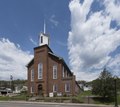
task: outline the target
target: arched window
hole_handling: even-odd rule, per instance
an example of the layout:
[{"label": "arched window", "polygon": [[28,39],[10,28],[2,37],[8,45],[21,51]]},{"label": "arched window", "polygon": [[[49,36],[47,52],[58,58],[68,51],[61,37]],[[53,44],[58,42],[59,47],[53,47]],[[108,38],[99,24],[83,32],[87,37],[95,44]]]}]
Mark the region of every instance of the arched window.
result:
[{"label": "arched window", "polygon": [[65,83],[65,92],[70,92],[70,83]]},{"label": "arched window", "polygon": [[31,69],[31,81],[34,81],[34,69]]},{"label": "arched window", "polygon": [[53,87],[53,92],[57,92],[57,84],[54,84]]},{"label": "arched window", "polygon": [[62,72],[62,76],[64,79],[65,75],[65,70],[63,65]]},{"label": "arched window", "polygon": [[42,79],[43,77],[43,65],[44,64],[40,63],[38,65],[38,79]]},{"label": "arched window", "polygon": [[57,79],[57,66],[55,64],[53,67],[53,79]]},{"label": "arched window", "polygon": [[41,36],[41,43],[43,43],[43,36]]},{"label": "arched window", "polygon": [[32,84],[31,87],[31,93],[34,93],[34,84]]}]

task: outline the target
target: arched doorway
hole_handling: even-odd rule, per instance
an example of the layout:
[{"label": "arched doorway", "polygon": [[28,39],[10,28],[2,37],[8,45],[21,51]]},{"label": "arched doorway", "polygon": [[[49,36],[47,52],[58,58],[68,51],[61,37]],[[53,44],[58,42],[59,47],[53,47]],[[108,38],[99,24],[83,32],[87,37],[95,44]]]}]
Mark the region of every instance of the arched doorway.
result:
[{"label": "arched doorway", "polygon": [[39,84],[38,87],[38,94],[39,96],[43,96],[43,89],[42,84]]}]

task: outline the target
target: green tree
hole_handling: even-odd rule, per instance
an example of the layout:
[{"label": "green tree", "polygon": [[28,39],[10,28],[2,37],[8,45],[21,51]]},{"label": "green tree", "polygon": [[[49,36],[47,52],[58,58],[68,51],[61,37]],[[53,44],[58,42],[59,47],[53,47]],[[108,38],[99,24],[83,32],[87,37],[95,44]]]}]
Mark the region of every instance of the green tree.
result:
[{"label": "green tree", "polygon": [[109,98],[113,98],[114,94],[114,77],[113,79],[112,74],[105,69],[100,73],[99,79],[98,77],[97,79],[93,81],[92,88],[93,86],[92,92],[93,94],[98,95],[104,98],[107,98],[105,97]]},{"label": "green tree", "polygon": [[120,78],[118,78],[117,81],[117,87],[119,93],[120,91]]}]

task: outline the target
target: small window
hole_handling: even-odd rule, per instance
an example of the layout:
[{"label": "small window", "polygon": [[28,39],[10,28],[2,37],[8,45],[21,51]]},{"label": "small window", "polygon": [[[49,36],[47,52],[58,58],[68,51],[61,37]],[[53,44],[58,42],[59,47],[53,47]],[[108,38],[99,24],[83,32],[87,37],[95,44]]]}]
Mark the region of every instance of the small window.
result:
[{"label": "small window", "polygon": [[53,66],[53,79],[57,79],[57,66]]},{"label": "small window", "polygon": [[34,69],[32,69],[31,72],[31,81],[34,81]]},{"label": "small window", "polygon": [[64,67],[63,65],[62,72],[62,76],[64,79],[65,76],[65,72]]},{"label": "small window", "polygon": [[44,64],[40,63],[38,65],[38,79],[42,79],[43,73],[43,65]]},{"label": "small window", "polygon": [[66,78],[69,77],[69,73],[70,72],[66,71]]},{"label": "small window", "polygon": [[67,70],[66,78],[67,77],[69,77],[69,74]]},{"label": "small window", "polygon": [[41,36],[41,43],[43,43],[43,36]]},{"label": "small window", "polygon": [[53,92],[57,92],[57,85],[55,83],[53,86]]},{"label": "small window", "polygon": [[31,93],[34,93],[34,85],[32,85],[31,88]]},{"label": "small window", "polygon": [[65,92],[70,92],[70,83],[66,83],[65,86]]}]

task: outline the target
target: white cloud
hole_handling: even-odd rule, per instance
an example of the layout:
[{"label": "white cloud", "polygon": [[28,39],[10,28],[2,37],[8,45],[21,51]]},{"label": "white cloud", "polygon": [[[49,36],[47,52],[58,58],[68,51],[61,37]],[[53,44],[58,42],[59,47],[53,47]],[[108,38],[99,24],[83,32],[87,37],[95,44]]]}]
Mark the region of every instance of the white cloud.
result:
[{"label": "white cloud", "polygon": [[36,40],[35,42],[30,36],[29,40],[33,43],[33,45],[37,46]]},{"label": "white cloud", "polygon": [[112,70],[110,71],[114,71],[112,72],[114,76],[115,75],[120,76],[120,54],[117,55],[109,60],[108,65],[108,67]]},{"label": "white cloud", "polygon": [[106,9],[106,10],[110,15],[112,18],[113,19],[117,21],[118,25],[120,25],[120,13],[119,15],[120,11],[120,0],[105,0],[104,5],[105,3]]},{"label": "white cloud", "polygon": [[[120,4],[113,4],[115,5],[110,7],[110,4],[114,1],[106,0],[102,3],[105,7],[105,9],[100,11],[92,12],[91,10],[91,6],[94,1],[92,0],[84,0],[83,4],[82,2],[81,4],[79,0],[72,0],[69,5],[69,7],[71,14],[71,31],[69,31],[68,42],[69,57],[70,63],[73,72],[74,71],[76,75],[77,73],[77,79],[81,79],[88,80],[95,79],[99,74],[100,70],[102,70],[104,66],[108,66],[109,68],[112,63],[114,66],[113,61],[117,62],[116,61],[115,59],[108,55],[115,50],[120,44],[120,29],[116,30],[117,29],[110,28],[111,22],[113,20],[120,22],[118,19],[120,19],[119,13],[117,10],[118,13],[116,13],[108,11],[109,8],[113,8],[110,10],[118,9],[119,11]],[[120,65],[119,64],[116,66],[119,66],[118,68],[120,68]],[[107,1],[109,1],[110,2],[106,4]],[[114,14],[116,14],[117,15],[113,17]],[[89,18],[88,16],[89,14]]]},{"label": "white cloud", "polygon": [[52,23],[56,26],[58,26],[59,22],[56,20],[55,19],[55,15],[52,15],[49,20],[50,20],[51,24]]},{"label": "white cloud", "polygon": [[31,54],[20,49],[20,45],[16,45],[8,40],[9,39],[1,38],[0,41],[0,79],[10,79],[10,75],[13,75],[13,79],[27,79],[27,70],[25,66],[26,66],[33,56],[32,54],[31,56]]}]

